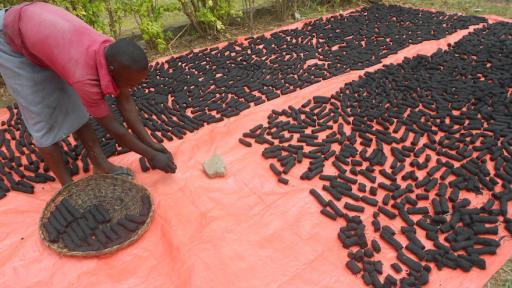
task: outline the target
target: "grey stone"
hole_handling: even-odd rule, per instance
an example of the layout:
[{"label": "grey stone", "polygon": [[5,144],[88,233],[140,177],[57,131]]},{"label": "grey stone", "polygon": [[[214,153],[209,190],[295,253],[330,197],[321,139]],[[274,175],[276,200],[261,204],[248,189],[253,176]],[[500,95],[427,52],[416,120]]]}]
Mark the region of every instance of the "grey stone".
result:
[{"label": "grey stone", "polygon": [[226,170],[226,168],[223,159],[217,154],[213,154],[212,157],[203,163],[203,168],[207,175],[211,178],[221,177],[225,176]]}]

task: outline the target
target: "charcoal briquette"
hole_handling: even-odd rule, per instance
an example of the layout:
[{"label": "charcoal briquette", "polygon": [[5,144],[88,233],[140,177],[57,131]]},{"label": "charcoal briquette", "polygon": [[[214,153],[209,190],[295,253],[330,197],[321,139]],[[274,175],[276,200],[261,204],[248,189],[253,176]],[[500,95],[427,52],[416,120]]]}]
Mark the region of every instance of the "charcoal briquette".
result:
[{"label": "charcoal briquette", "polygon": [[378,200],[374,198],[364,195],[360,198],[362,202],[368,205],[376,207],[378,204]]},{"label": "charcoal briquette", "polygon": [[486,254],[491,255],[495,255],[496,253],[497,247],[487,246],[485,247],[481,247],[477,248],[471,247],[466,250],[469,255],[484,255]]},{"label": "charcoal briquette", "polygon": [[401,266],[399,265],[401,264],[396,263],[392,263],[394,264],[391,264],[392,269],[397,273],[401,273],[403,271]]},{"label": "charcoal briquette", "polygon": [[338,175],[338,179],[339,178],[345,181],[350,184],[354,185],[357,184],[358,180],[355,178],[353,178],[344,174],[339,173]]},{"label": "charcoal briquette", "polygon": [[361,272],[362,270],[362,269],[354,260],[350,260],[346,263],[346,267],[351,271],[351,273],[355,275]]},{"label": "charcoal briquette", "polygon": [[120,218],[117,222],[118,224],[127,230],[131,232],[136,232],[138,229],[139,227],[140,226],[135,223],[124,218]]},{"label": "charcoal briquette", "polygon": [[381,239],[382,239],[387,243],[393,247],[397,252],[402,250],[403,248],[403,246],[392,234],[384,232],[384,229],[380,234]]},{"label": "charcoal briquette", "polygon": [[371,222],[374,229],[374,232],[379,232],[381,230],[381,226],[380,221],[376,220],[378,219],[373,219],[372,222]]},{"label": "charcoal briquette", "polygon": [[381,251],[381,247],[378,241],[374,239],[371,242],[371,246],[374,252],[376,253],[380,253]]},{"label": "charcoal briquette", "polygon": [[417,214],[424,215],[429,214],[429,210],[428,207],[424,207],[424,206],[422,207],[408,207],[407,209],[407,213],[412,214]]},{"label": "charcoal briquette", "polygon": [[[242,138],[239,138],[239,143],[247,147],[252,147],[252,143]],[[144,172],[146,172],[145,170]]]},{"label": "charcoal briquette", "polygon": [[378,212],[382,213],[384,215],[391,220],[396,218],[397,216],[397,214],[390,210],[385,207],[386,206],[379,205],[378,210]]},{"label": "charcoal briquette", "polygon": [[309,192],[317,201],[322,207],[325,207],[327,205],[327,201],[316,189],[312,188]]},{"label": "charcoal briquette", "polygon": [[337,217],[344,217],[345,215],[345,214],[333,201],[329,200],[327,202],[327,206],[329,206],[335,213]]},{"label": "charcoal briquette", "polygon": [[336,220],[337,217],[335,213],[334,213],[328,209],[326,208],[322,208],[324,209],[321,209],[320,213],[328,218],[332,220]]},{"label": "charcoal briquette", "polygon": [[425,253],[422,248],[417,246],[412,243],[408,243],[405,248],[417,257],[418,260],[422,261],[424,260],[426,256]]},{"label": "charcoal briquette", "polygon": [[57,210],[66,222],[66,225],[74,221],[75,219],[75,217],[66,209],[65,205],[61,202],[61,203],[57,205],[55,209]]},{"label": "charcoal briquette", "polygon": [[75,251],[79,249],[79,246],[77,246],[68,233],[67,233],[62,236],[62,238],[63,242],[66,248],[70,250]]},{"label": "charcoal briquette", "polygon": [[420,262],[416,261],[408,256],[402,251],[398,251],[397,258],[398,260],[408,267],[416,272],[421,272],[423,268]]},{"label": "charcoal briquette", "polygon": [[361,213],[365,211],[364,207],[359,205],[353,204],[349,202],[345,202],[344,207],[346,209],[353,212],[356,212]]},{"label": "charcoal briquette", "polygon": [[81,217],[81,213],[71,202],[68,198],[64,198],[61,203],[71,215],[75,218],[79,218]]},{"label": "charcoal briquette", "polygon": [[62,223],[60,221],[56,216],[54,213],[51,213],[48,219],[48,223],[53,227],[61,234],[65,231],[65,225]]},{"label": "charcoal briquette", "polygon": [[45,222],[43,225],[47,235],[49,241],[53,243],[55,243],[59,241],[59,233],[55,227],[48,222]]},{"label": "charcoal briquette", "polygon": [[73,237],[75,234],[80,240],[84,240],[88,237],[87,236],[83,230],[81,228],[78,222],[74,222],[70,224],[67,230],[67,234],[68,232],[73,239]]},{"label": "charcoal briquette", "polygon": [[377,179],[376,176],[372,175],[371,173],[364,169],[360,169],[359,172],[359,174],[363,175],[364,177],[372,183],[375,184]]},{"label": "charcoal briquette", "polygon": [[371,186],[369,190],[369,194],[372,196],[376,196],[378,191],[377,187],[373,186]]},{"label": "charcoal briquette", "polygon": [[287,185],[289,185],[287,184],[291,181],[287,179],[282,176],[279,176],[279,178],[277,178],[277,181],[282,184]]},{"label": "charcoal briquette", "polygon": [[437,227],[428,223],[427,222],[424,218],[422,218],[416,221],[416,225],[420,228],[421,228],[426,231],[435,232],[437,231]]},{"label": "charcoal briquette", "polygon": [[151,204],[151,200],[148,194],[144,193],[141,197],[142,207],[139,213],[139,215],[143,216],[147,216],[150,214],[152,206]]},{"label": "charcoal briquette", "polygon": [[338,201],[341,200],[342,196],[337,190],[332,187],[328,185],[324,185],[323,184],[322,189],[328,192],[334,199]]}]

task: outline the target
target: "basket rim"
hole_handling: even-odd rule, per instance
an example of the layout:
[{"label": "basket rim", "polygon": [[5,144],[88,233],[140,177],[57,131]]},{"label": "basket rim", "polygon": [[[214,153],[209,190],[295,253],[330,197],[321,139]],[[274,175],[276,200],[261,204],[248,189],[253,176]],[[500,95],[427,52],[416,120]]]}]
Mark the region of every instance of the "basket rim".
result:
[{"label": "basket rim", "polygon": [[[107,174],[98,174],[94,175],[91,175],[73,182],[65,185],[46,203],[39,220],[39,234],[42,241],[47,247],[61,255],[67,256],[84,257],[93,257],[111,254],[132,244],[136,241],[141,238],[143,234],[147,231],[152,222],[154,211],[154,202],[151,194],[146,187],[120,176]],[[150,200],[151,206],[150,212],[146,221],[137,231],[138,232],[132,234],[129,239],[121,243],[105,249],[96,251],[72,251],[58,247],[56,243],[51,243],[46,239],[44,229],[44,224],[50,212],[49,210],[57,205],[67,196],[72,193],[72,188],[78,183],[95,180],[98,179],[106,179],[126,182],[130,185],[139,188],[141,192],[147,194]]]}]

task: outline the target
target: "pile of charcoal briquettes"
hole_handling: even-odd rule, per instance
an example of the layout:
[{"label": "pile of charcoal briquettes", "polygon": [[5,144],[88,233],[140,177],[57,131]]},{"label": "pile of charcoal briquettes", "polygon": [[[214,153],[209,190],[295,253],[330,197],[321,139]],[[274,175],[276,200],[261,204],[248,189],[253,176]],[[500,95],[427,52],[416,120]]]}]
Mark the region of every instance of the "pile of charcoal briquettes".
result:
[{"label": "pile of charcoal briquettes", "polygon": [[[281,183],[288,184],[287,174],[298,168],[302,181],[318,178],[326,183],[320,189],[311,188],[310,193],[322,207],[321,214],[333,220],[341,219],[344,224],[339,231],[338,237],[343,247],[349,250],[346,266],[352,273],[361,277],[365,284],[375,287],[415,287],[427,284],[432,269],[459,269],[466,272],[476,269],[486,269],[486,262],[482,256],[497,254],[501,239],[512,233],[512,220],[507,211],[512,195],[512,23],[495,23],[472,32],[445,51],[440,50],[430,56],[420,55],[396,65],[390,65],[347,84],[331,97],[315,96],[299,107],[290,107],[269,114],[267,123],[257,125],[239,139],[243,145],[252,146],[253,141],[264,146],[262,156],[273,161],[269,167]],[[395,250],[398,262],[384,264],[377,256],[384,249]]]},{"label": "pile of charcoal briquettes", "polygon": [[46,234],[46,239],[52,243],[61,243],[68,251],[81,252],[87,252],[104,250],[126,242],[135,233],[146,223],[151,211],[151,201],[148,194],[144,194],[140,196],[141,209],[138,214],[128,214],[115,220],[109,213],[107,209],[100,204],[96,205],[91,205],[82,211],[75,207],[70,199],[65,198],[51,211],[47,220],[43,224]]}]

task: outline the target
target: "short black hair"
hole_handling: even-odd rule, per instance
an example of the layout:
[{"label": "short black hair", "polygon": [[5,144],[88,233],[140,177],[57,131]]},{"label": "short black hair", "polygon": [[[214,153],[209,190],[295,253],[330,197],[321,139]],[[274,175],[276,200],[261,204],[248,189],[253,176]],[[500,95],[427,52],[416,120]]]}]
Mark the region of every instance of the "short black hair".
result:
[{"label": "short black hair", "polygon": [[118,63],[128,68],[140,71],[148,68],[149,62],[147,56],[145,52],[134,40],[127,38],[121,38],[108,46],[105,52],[106,59],[108,64]]}]

